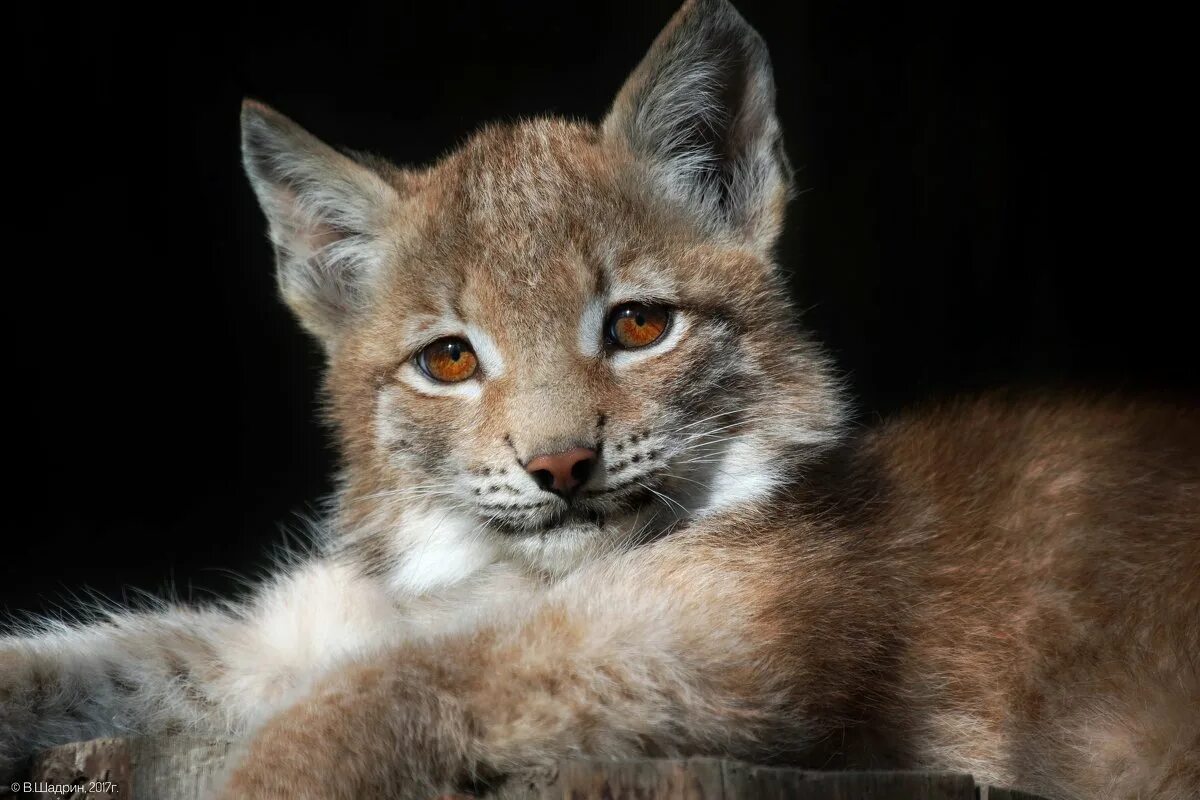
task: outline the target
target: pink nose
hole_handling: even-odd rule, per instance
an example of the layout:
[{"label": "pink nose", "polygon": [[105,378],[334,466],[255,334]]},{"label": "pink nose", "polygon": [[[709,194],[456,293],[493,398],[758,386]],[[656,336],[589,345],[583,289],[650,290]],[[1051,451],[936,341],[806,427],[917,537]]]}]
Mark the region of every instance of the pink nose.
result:
[{"label": "pink nose", "polygon": [[541,489],[565,496],[571,494],[589,480],[596,458],[596,452],[590,448],[577,447],[563,452],[538,455],[528,462],[525,469],[535,480]]}]

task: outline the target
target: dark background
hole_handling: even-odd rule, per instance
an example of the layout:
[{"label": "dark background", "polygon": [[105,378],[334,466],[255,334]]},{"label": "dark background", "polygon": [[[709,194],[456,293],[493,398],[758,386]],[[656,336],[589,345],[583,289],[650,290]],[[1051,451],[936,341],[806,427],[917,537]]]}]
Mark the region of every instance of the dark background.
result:
[{"label": "dark background", "polygon": [[[138,11],[105,5],[10,12],[19,58],[9,102],[7,300],[10,362],[7,464],[12,473],[1,561],[0,613],[52,610],[88,588],[119,600],[125,585],[192,598],[231,590],[233,577],[265,566],[269,548],[329,491],[334,457],[315,416],[320,357],[275,298],[265,226],[239,168],[237,113],[244,94],[273,104],[328,141],[411,163],[433,160],[486,120],[552,112],[596,120],[676,5],[672,0],[637,3],[361,3],[344,1],[306,10],[299,5]],[[1187,59],[1170,40],[1181,19],[1119,16],[1093,5],[1020,8],[1009,4],[743,0],[739,6],[771,46],[788,146],[801,189],[782,252],[808,323],[836,354],[868,420],[926,398],[1009,384],[1163,393],[1195,401],[1194,253],[1172,240],[1192,224],[1193,205],[1167,200],[1196,141],[1182,125],[1195,90],[1174,87]]]}]

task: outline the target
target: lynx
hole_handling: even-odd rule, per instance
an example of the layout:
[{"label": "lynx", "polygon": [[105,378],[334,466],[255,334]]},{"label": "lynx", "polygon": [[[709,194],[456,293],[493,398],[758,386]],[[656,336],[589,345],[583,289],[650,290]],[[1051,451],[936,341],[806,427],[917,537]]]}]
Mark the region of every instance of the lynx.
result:
[{"label": "lynx", "polygon": [[242,112],[244,166],[269,223],[281,294],[327,354],[326,394],[343,461],[339,491],[319,554],[288,565],[246,602],[105,612],[85,624],[48,624],[0,639],[0,772],[12,771],[36,748],[97,736],[209,731],[246,742],[220,791],[228,798],[419,798],[483,788],[562,758],[708,754],[776,764],[950,769],[1056,798],[1198,798],[1200,790],[1200,414],[1165,402],[995,395],[910,413],[874,427],[855,426],[829,360],[799,327],[774,250],[791,186],[765,43],[725,0],[689,0],[658,38],[599,125],[546,118],[486,127],[430,168],[405,168],[330,148],[272,109],[247,101]]}]

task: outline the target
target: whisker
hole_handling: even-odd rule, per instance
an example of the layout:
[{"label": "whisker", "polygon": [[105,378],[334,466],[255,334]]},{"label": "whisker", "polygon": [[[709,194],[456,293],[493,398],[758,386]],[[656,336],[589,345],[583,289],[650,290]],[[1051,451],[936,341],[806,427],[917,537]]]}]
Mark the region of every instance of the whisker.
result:
[{"label": "whisker", "polygon": [[700,437],[711,436],[724,430],[742,425],[750,424],[754,422],[761,421],[766,418],[761,417],[759,418],[750,418],[720,426],[705,432],[688,434],[690,435],[684,437],[684,441],[690,441]]},{"label": "whisker", "polygon": [[705,489],[711,490],[712,487],[710,483],[700,481],[670,472],[661,473],[666,477],[674,479],[686,481],[699,486]]},{"label": "whisker", "polygon": [[638,482],[638,485],[668,503],[672,503],[680,509],[685,516],[689,514],[687,508],[677,501],[663,493],[658,491],[643,483]]},{"label": "whisker", "polygon": [[722,437],[711,441],[689,442],[680,450],[680,454],[706,447],[716,447],[726,442],[733,441],[744,437],[744,434],[736,434]]},{"label": "whisker", "polygon": [[404,496],[410,494],[419,494],[423,492],[427,492],[431,493],[438,490],[448,493],[456,493],[449,490],[444,490],[444,484],[430,484],[406,487],[402,487],[395,489],[384,490],[363,496],[363,499],[375,499],[383,497],[400,496]]},{"label": "whisker", "polygon": [[692,422],[677,428],[675,432],[680,432],[684,430],[724,416],[728,416],[734,414],[740,413],[745,409],[735,409],[714,414]]}]

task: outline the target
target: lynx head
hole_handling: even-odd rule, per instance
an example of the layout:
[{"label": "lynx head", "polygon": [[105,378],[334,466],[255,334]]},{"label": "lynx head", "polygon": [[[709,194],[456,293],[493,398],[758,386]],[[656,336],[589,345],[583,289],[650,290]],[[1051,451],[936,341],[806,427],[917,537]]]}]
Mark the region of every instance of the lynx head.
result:
[{"label": "lynx head", "polygon": [[243,111],[244,164],[270,224],[282,295],[328,354],[327,393],[345,459],[340,524],[348,543],[398,585],[418,590],[455,581],[486,564],[505,557],[551,573],[568,569],[590,553],[664,533],[686,518],[769,501],[774,491],[836,436],[841,406],[823,358],[799,333],[773,255],[791,180],[774,109],[774,87],[766,48],[758,35],[725,0],[691,0],[678,12],[625,84],[601,125],[543,119],[486,128],[431,168],[409,169],[334,151],[273,110],[249,101]]}]

